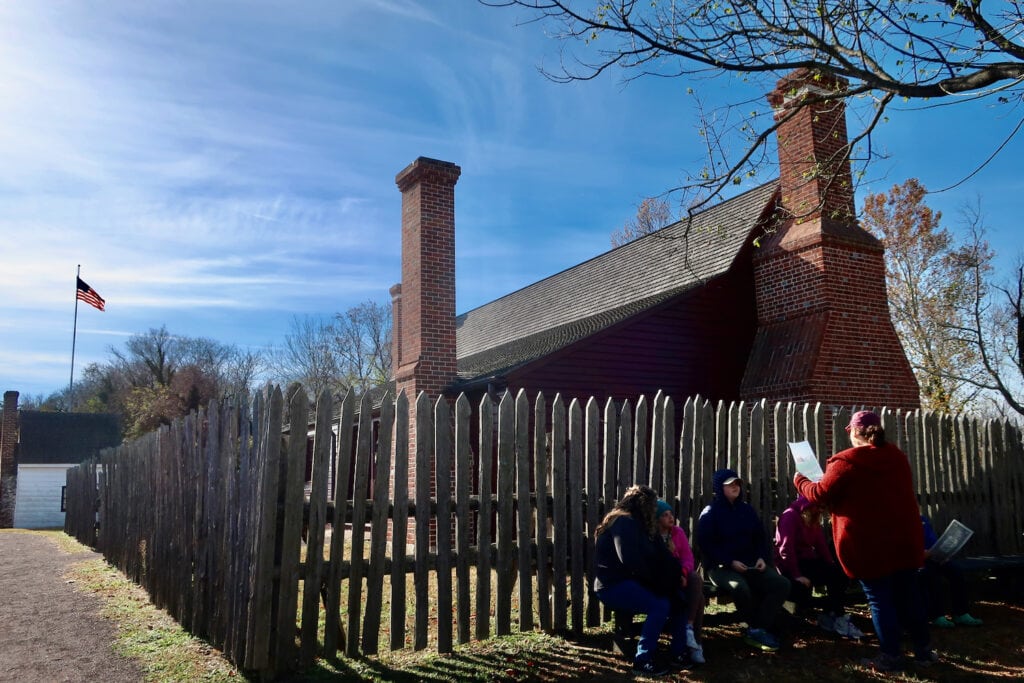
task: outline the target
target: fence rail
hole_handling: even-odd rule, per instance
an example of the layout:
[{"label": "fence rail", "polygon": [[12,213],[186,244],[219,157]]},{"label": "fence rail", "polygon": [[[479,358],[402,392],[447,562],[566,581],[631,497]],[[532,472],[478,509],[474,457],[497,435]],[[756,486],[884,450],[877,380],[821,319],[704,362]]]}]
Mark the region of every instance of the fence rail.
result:
[{"label": "fence rail", "polygon": [[[712,471],[732,466],[748,484],[747,494],[769,528],[795,495],[787,441],[809,440],[821,459],[846,445],[834,442],[851,410],[792,403],[714,404],[695,396],[678,407],[663,394],[623,403],[553,399],[505,394],[496,406],[486,397],[475,407],[465,395],[432,403],[421,394],[415,407],[416,452],[409,454],[410,412],[405,396],[384,399],[375,431],[372,402],[349,395],[337,406],[325,392],[312,410],[305,393],[292,385],[287,403],[279,387],[245,402],[221,401],[68,472],[66,531],[98,549],[191,632],[208,639],[239,667],[269,676],[310,665],[316,656],[375,654],[383,631],[390,634],[387,647],[451,651],[455,643],[533,629],[578,632],[601,621],[601,610],[590,589],[595,525],[628,485],[648,482],[672,504],[691,538],[696,516],[710,500]],[[974,529],[971,554],[1007,554],[1024,552],[1024,460],[1020,431],[1006,422],[882,410],[885,431],[910,457],[922,508],[939,527],[955,517]],[[312,424],[312,479],[306,501],[307,424]],[[419,475],[411,492],[406,484],[411,463]],[[322,601],[326,627],[318,637]],[[406,545],[411,523],[415,541]]]}]

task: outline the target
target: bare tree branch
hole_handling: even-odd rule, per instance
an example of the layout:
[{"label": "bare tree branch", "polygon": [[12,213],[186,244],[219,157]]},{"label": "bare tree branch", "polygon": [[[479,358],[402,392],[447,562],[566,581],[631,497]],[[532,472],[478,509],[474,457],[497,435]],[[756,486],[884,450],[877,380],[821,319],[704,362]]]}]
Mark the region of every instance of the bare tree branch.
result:
[{"label": "bare tree branch", "polygon": [[[1020,106],[1024,93],[1024,2],[982,3],[978,0],[833,0],[771,0],[479,0],[484,4],[499,7],[516,7],[526,11],[527,23],[541,23],[562,44],[559,66],[541,70],[550,79],[561,82],[593,79],[615,67],[626,81],[646,76],[679,77],[690,87],[702,79],[733,75],[771,91],[775,80],[801,67],[847,80],[850,88],[832,96],[850,102],[864,97],[874,103],[876,111],[851,132],[848,153],[858,144],[863,146],[860,164],[867,164],[878,153],[870,138],[894,98],[916,101],[966,101],[966,93],[1005,106]],[[758,154],[778,126],[760,114],[743,119],[748,137],[746,150],[733,157],[709,158],[708,168],[681,188],[695,190],[705,202],[740,178],[755,174],[767,158]],[[714,131],[711,117],[704,120],[705,136],[722,138],[724,130]],[[722,146],[710,145],[709,150],[720,154]],[[817,106],[809,100],[800,106]]]}]

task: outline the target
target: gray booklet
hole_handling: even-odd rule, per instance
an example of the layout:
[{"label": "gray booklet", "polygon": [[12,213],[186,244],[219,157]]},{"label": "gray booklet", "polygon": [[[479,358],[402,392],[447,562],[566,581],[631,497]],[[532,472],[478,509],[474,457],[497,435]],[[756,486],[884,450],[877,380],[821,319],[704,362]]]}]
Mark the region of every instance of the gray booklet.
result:
[{"label": "gray booklet", "polygon": [[952,520],[946,529],[929,551],[929,559],[939,564],[946,562],[960,551],[973,534],[972,530],[956,520]]}]

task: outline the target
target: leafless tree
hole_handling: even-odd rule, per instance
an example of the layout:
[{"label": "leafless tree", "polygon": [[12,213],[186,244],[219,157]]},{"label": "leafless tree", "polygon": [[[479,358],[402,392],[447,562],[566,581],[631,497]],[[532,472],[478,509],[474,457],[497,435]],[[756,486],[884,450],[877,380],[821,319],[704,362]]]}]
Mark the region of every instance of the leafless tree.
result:
[{"label": "leafless tree", "polygon": [[300,382],[312,397],[317,397],[325,388],[336,393],[348,389],[342,377],[340,360],[335,347],[333,328],[330,320],[309,316],[305,317],[293,316],[289,331],[285,336],[283,345],[268,353],[268,365],[275,378],[282,383]]},{"label": "leafless tree", "polygon": [[242,396],[251,392],[254,388],[258,378],[266,367],[266,360],[263,353],[235,348],[230,356],[226,361],[221,373],[222,393],[226,395]]},{"label": "leafless tree", "polygon": [[621,246],[643,236],[654,232],[670,224],[673,220],[672,211],[668,201],[662,197],[650,197],[645,199],[639,204],[636,215],[625,223],[623,227],[611,234],[610,240],[613,247]]},{"label": "leafless tree", "polygon": [[[822,83],[844,78],[848,87],[826,87],[804,99],[788,115],[805,106],[821,106],[824,101],[864,102],[860,126],[852,131],[845,154],[864,164],[879,152],[871,142],[872,130],[886,119],[892,104],[905,101],[961,103],[979,99],[1009,108],[1020,106],[1024,92],[1024,3],[971,0],[830,0],[715,0],[479,0],[486,5],[525,8],[529,22],[537,22],[562,42],[560,64],[542,71],[556,81],[591,80],[612,69],[621,69],[626,81],[646,76],[680,77],[693,93],[702,79],[731,75],[768,93],[777,79],[799,68],[823,75]],[[753,102],[735,102],[704,115],[701,133],[708,148],[708,166],[687,180],[686,187],[699,190],[704,202],[732,183],[754,175],[775,156],[764,153],[780,122],[767,112],[761,95]],[[741,138],[745,141],[737,154],[729,151]],[[1022,117],[1010,136],[1024,125]]]},{"label": "leafless tree", "polygon": [[962,342],[975,346],[985,374],[980,378],[954,376],[954,378],[973,383],[977,388],[991,392],[1019,417],[1024,415],[1024,300],[1024,258],[1018,256],[1012,277],[1003,284],[990,284],[992,251],[987,242],[983,214],[979,205],[964,207],[964,218],[970,230],[971,237],[963,253],[961,263],[962,281],[970,296],[964,311],[963,322],[950,324],[950,329]]},{"label": "leafless tree", "polygon": [[166,326],[150,329],[147,333],[134,335],[126,342],[124,350],[111,346],[109,350],[131,386],[165,386],[170,383],[182,359],[182,342],[167,330]]},{"label": "leafless tree", "polygon": [[391,349],[392,333],[391,310],[389,306],[367,301],[335,316],[334,329],[336,347],[341,363],[341,368],[346,384],[360,391],[387,383],[391,375]]}]

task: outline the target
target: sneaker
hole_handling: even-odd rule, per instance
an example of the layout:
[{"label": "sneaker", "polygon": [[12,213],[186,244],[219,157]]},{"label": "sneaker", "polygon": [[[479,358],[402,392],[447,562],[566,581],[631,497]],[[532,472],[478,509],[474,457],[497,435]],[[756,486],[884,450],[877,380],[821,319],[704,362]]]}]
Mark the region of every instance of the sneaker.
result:
[{"label": "sneaker", "polygon": [[968,613],[963,613],[965,614],[955,616],[952,621],[957,625],[974,627],[975,626],[981,626],[984,622],[980,619],[974,617]]},{"label": "sneaker", "polygon": [[692,649],[700,647],[696,639],[694,630],[692,625],[687,625],[686,630],[686,644],[688,648]]},{"label": "sneaker", "polygon": [[744,642],[757,649],[767,652],[774,652],[779,650],[780,646],[776,638],[766,631],[759,628],[750,628],[746,633],[744,637]]},{"label": "sneaker", "polygon": [[670,668],[658,665],[652,660],[642,662],[634,662],[632,669],[634,673],[647,676],[658,677],[669,673]]},{"label": "sneaker", "polygon": [[869,659],[861,659],[861,665],[879,672],[893,672],[902,670],[904,666],[903,658],[901,656],[891,655],[884,653],[879,653],[876,657]]},{"label": "sneaker", "polygon": [[922,666],[928,666],[940,662],[940,658],[936,651],[930,649],[920,653],[916,654],[914,660],[915,664]]},{"label": "sneaker", "polygon": [[699,643],[696,647],[689,647],[689,657],[691,662],[696,665],[701,665],[706,663],[702,647]]},{"label": "sneaker", "polygon": [[834,619],[833,629],[835,633],[844,638],[855,640],[861,639],[864,635],[862,631],[852,623],[848,614],[843,614]]},{"label": "sneaker", "polygon": [[948,629],[954,628],[955,626],[954,622],[949,619],[945,616],[941,616],[932,621],[932,625],[939,628]]}]

